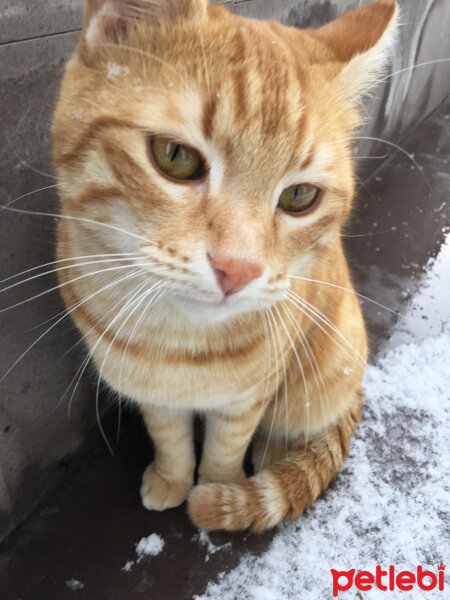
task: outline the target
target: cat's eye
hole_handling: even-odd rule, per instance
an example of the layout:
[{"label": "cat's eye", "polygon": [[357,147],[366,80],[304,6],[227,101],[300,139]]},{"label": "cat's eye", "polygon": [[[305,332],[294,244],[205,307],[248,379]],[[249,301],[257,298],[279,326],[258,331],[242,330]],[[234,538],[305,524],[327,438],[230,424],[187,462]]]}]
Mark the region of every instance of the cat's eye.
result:
[{"label": "cat's eye", "polygon": [[307,211],[314,206],[320,194],[320,189],[310,184],[299,184],[286,188],[282,193],[279,200],[278,207],[286,212],[294,215],[298,215]]},{"label": "cat's eye", "polygon": [[205,167],[203,159],[196,151],[167,138],[154,136],[150,138],[150,152],[154,163],[160,172],[168,178],[181,182],[201,179],[205,172]]}]

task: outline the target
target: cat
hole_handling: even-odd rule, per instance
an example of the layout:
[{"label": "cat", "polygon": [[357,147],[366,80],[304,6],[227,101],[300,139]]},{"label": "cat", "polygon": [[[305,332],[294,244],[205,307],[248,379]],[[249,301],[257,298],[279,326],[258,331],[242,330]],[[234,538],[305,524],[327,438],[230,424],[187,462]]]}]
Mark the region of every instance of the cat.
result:
[{"label": "cat", "polygon": [[[352,148],[353,131],[360,123],[360,100],[382,72],[395,39],[398,9],[395,0],[378,0],[316,30],[304,30],[240,17],[204,0],[88,0],[81,39],[67,67],[53,122],[53,158],[61,202],[57,254],[71,266],[58,272],[62,296],[85,341],[101,378],[116,392],[138,404],[155,448],[155,458],[143,475],[141,494],[144,507],[160,511],[186,502],[191,519],[200,528],[261,531],[301,515],[326,490],[341,468],[361,413],[363,398],[361,382],[367,357],[366,329],[348,270],[340,233],[350,214],[355,188]],[[204,416],[205,433],[196,486],[193,420],[197,414]],[[246,479],[242,462],[251,443],[254,475]]]}]

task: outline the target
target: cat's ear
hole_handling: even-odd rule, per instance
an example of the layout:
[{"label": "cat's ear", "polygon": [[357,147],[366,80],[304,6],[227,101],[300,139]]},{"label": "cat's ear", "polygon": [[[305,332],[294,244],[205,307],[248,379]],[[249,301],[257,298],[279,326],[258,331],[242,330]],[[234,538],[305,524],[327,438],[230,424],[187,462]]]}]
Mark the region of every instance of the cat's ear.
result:
[{"label": "cat's ear", "polygon": [[85,38],[88,45],[99,47],[103,44],[117,44],[126,33],[128,27],[138,20],[160,22],[165,21],[171,23],[183,18],[200,18],[206,11],[208,0],[86,0],[86,6],[84,20]]},{"label": "cat's ear", "polygon": [[350,98],[357,99],[376,81],[386,64],[394,47],[397,38],[398,8],[396,0],[378,0],[370,4],[346,14],[315,32],[318,38],[325,43],[332,52],[338,67],[338,75],[341,85]]}]

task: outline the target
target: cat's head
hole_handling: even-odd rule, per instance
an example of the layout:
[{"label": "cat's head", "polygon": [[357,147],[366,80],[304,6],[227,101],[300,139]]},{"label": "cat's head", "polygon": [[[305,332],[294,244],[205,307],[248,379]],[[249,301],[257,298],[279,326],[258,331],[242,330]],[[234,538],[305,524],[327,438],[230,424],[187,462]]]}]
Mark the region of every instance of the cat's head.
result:
[{"label": "cat's head", "polygon": [[88,0],[84,32],[74,56],[68,66],[54,121],[54,163],[59,182],[63,215],[76,218],[65,222],[66,250],[77,247],[77,255],[136,252],[135,262],[155,281],[169,281],[168,296],[190,315],[207,319],[225,318],[237,313],[269,307],[279,300],[294,276],[307,276],[320,259],[340,244],[339,232],[351,209],[354,181],[351,153],[353,131],[358,122],[357,101],[378,76],[392,42],[397,10],[394,0],[379,0],[318,30],[299,30],[274,23],[245,19],[202,0]]}]

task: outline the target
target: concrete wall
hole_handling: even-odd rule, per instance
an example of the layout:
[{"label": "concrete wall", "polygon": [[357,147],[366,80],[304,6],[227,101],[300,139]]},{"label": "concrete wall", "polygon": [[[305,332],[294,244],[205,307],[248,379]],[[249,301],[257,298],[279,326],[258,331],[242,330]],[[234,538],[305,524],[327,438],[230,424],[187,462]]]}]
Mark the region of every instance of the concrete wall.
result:
[{"label": "concrete wall", "polygon": [[[3,310],[11,305],[43,292],[56,284],[53,276],[37,279],[0,295],[0,378],[20,358],[13,370],[0,384],[0,540],[25,518],[53,482],[65,460],[78,450],[95,423],[92,383],[85,377],[78,387],[69,419],[67,413],[69,395],[64,395],[82,359],[80,349],[67,353],[77,336],[70,322],[64,322],[53,329],[24,356],[19,358],[54,321],[41,325],[63,310],[56,291],[9,311]],[[50,162],[50,142],[49,127],[60,78],[66,61],[75,45],[81,24],[83,0],[2,0],[0,12],[0,122],[2,143],[0,149],[0,205],[21,198],[11,205],[24,209],[45,212],[58,211]],[[385,138],[397,143],[421,120],[441,102],[449,91],[450,63],[441,62],[396,75],[379,88],[368,104],[371,123],[365,135]],[[403,0],[399,51],[395,54],[393,68],[396,72],[415,64],[450,57],[450,3],[446,0]],[[55,218],[31,216],[3,211],[0,215],[1,279],[53,260]],[[275,18],[292,25],[315,27],[366,1],[360,0],[245,0],[226,3],[237,13],[258,18]],[[359,150],[364,155],[389,153],[392,147],[367,141]],[[360,163],[366,171],[377,165],[376,159],[368,159]],[[0,283],[0,290],[17,280]]]}]

